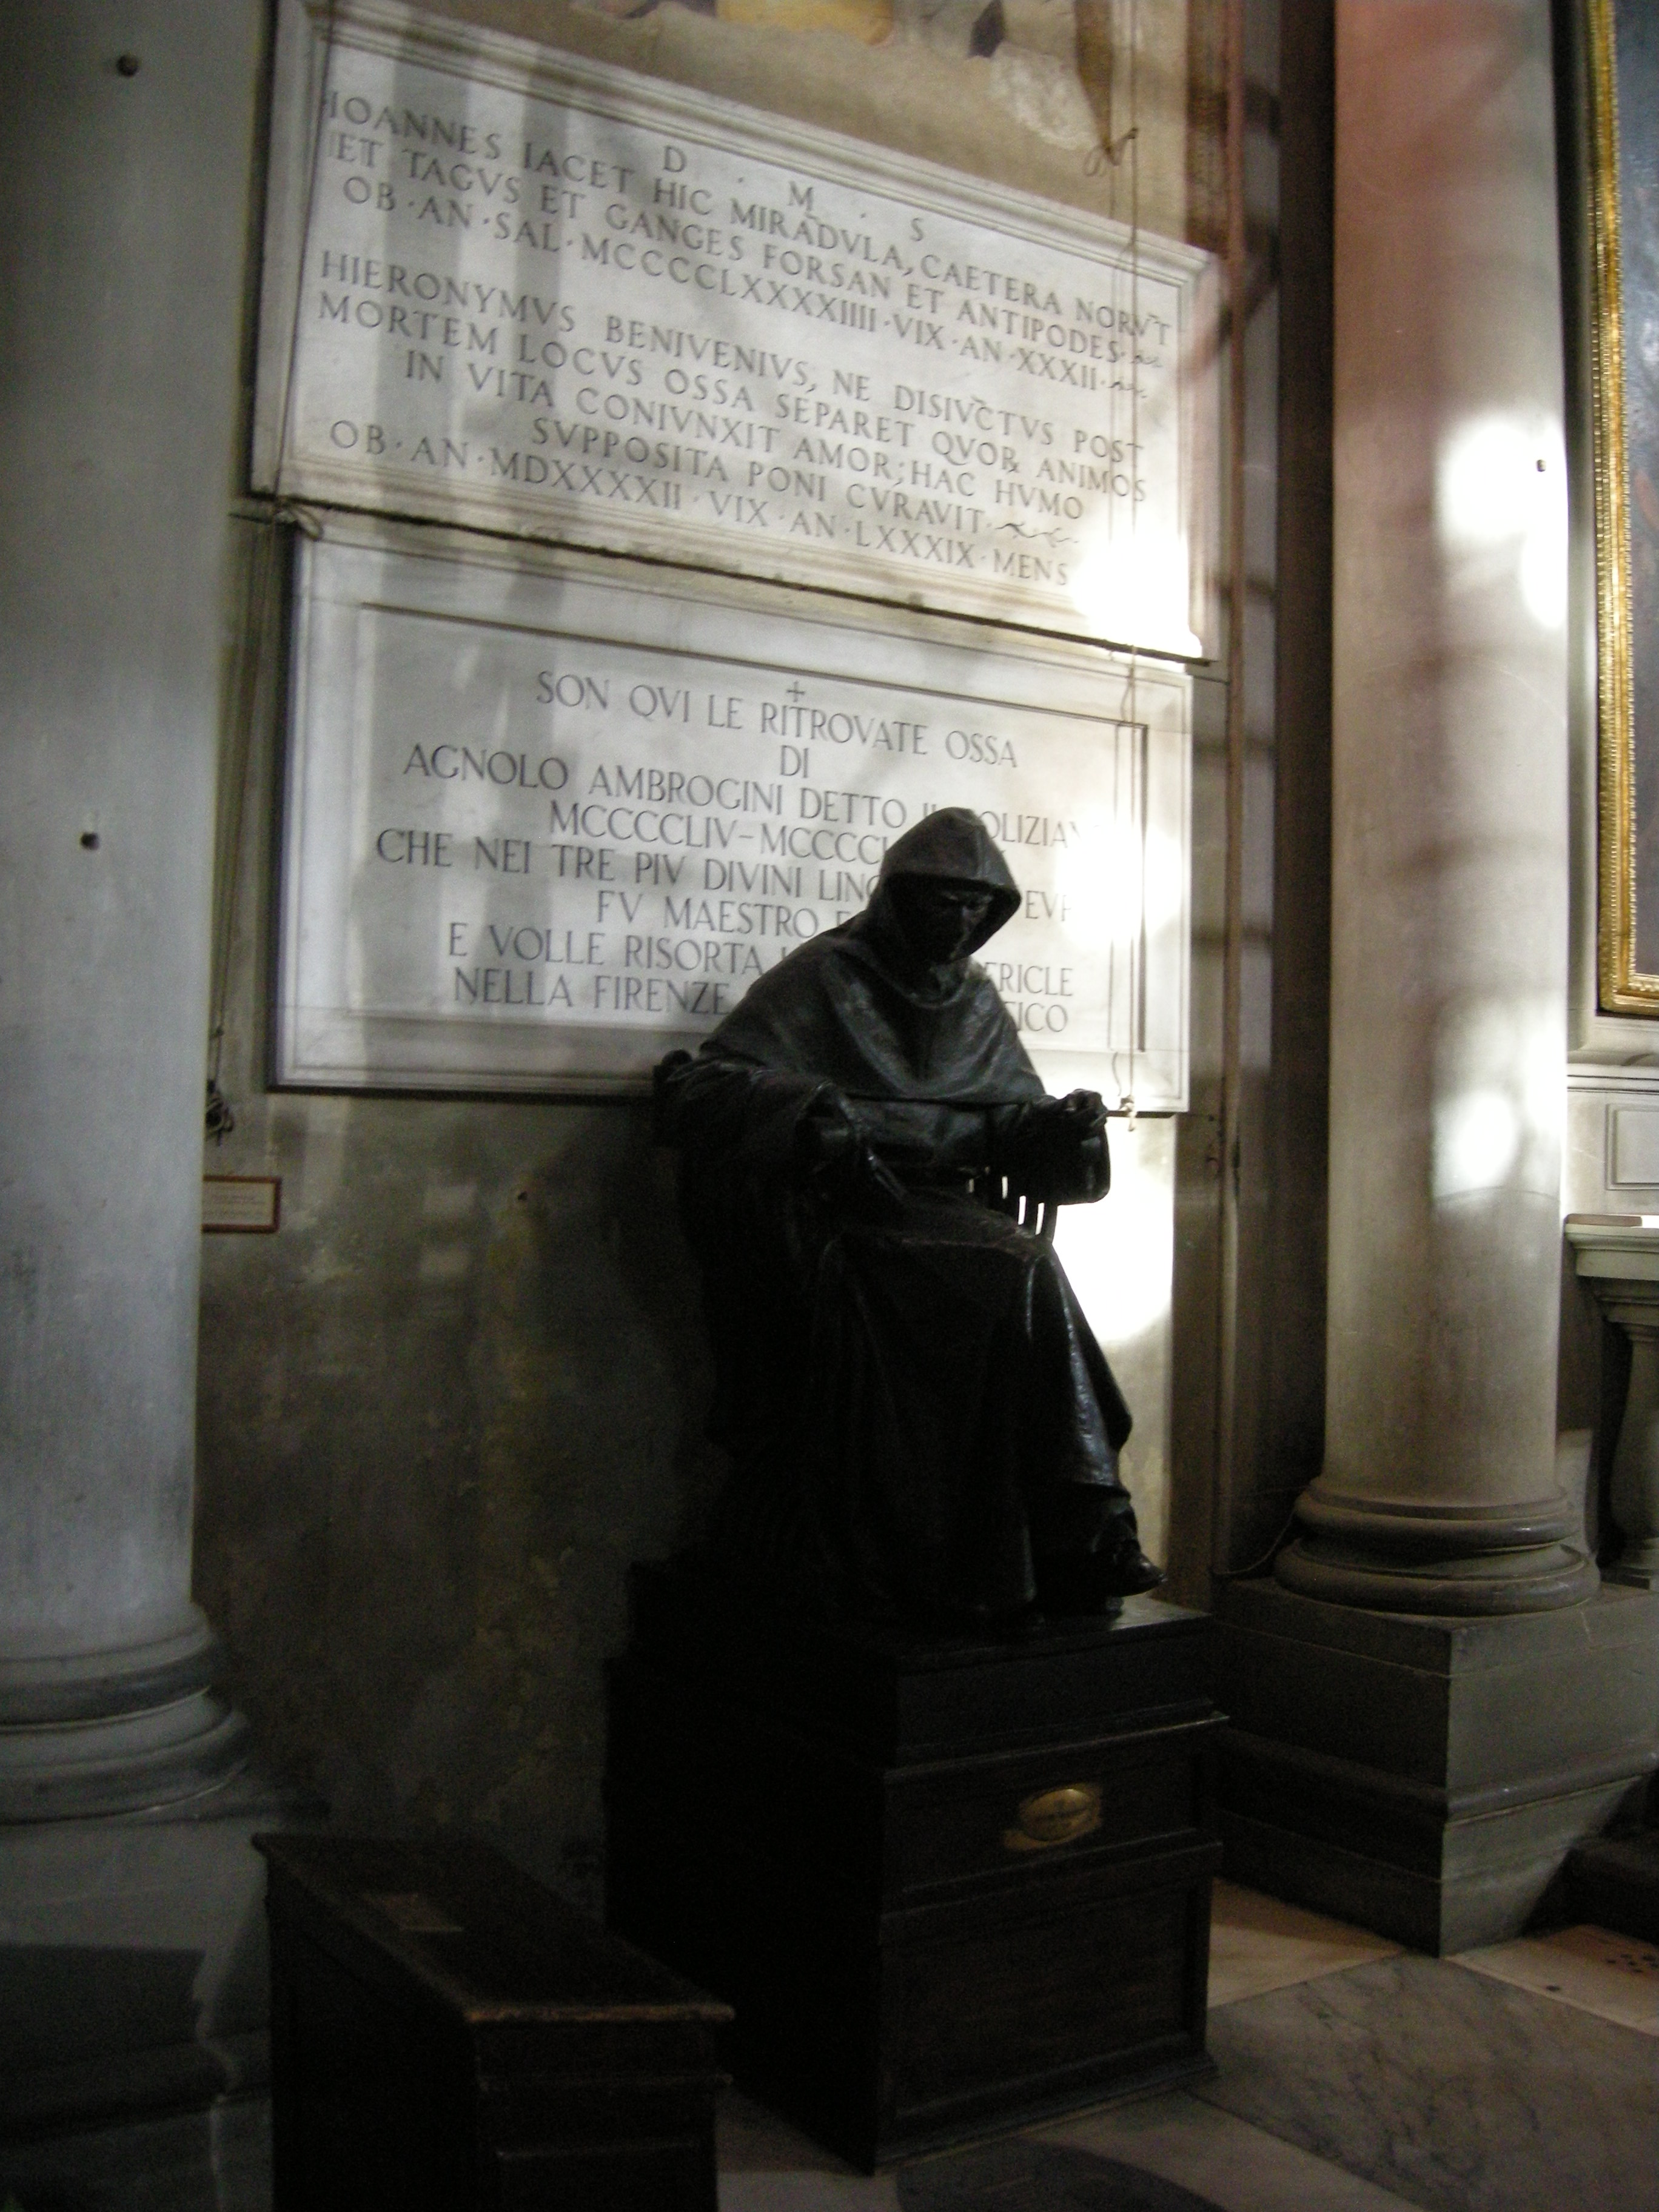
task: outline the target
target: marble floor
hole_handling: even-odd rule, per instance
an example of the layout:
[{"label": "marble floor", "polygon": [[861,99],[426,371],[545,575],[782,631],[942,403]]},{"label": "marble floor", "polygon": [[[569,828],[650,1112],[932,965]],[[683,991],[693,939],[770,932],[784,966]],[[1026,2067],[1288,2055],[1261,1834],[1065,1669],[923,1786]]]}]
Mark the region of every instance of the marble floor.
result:
[{"label": "marble floor", "polygon": [[1553,1931],[1437,1961],[1359,1930],[1224,1881],[1216,1884],[1212,1919],[1210,2044],[1218,2073],[1196,2087],[1096,2109],[999,2143],[922,2160],[873,2179],[859,2174],[744,2098],[730,2095],[720,2124],[720,2212],[1659,2212],[1659,1948],[1587,1927]]},{"label": "marble floor", "polygon": [[[1224,1881],[1215,1886],[1209,2042],[1218,2071],[1195,2088],[1090,2110],[1048,2126],[870,2177],[854,2171],[750,2100],[732,2093],[720,2119],[720,2212],[1659,2212],[1659,1948],[1591,1928],[1569,1928],[1436,1961]],[[63,2145],[15,2146],[0,2154],[0,2212],[269,2212],[269,2107],[249,2099],[208,2113],[79,2138],[72,2158]]]}]

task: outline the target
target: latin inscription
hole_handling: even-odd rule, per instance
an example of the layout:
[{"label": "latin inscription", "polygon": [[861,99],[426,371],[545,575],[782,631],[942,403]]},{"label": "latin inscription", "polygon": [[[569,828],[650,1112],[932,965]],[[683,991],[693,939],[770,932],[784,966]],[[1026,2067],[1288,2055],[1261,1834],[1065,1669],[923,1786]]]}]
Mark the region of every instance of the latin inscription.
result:
[{"label": "latin inscription", "polygon": [[1183,653],[1194,651],[1179,375],[1199,253],[1144,240],[1133,257],[1114,226],[1017,195],[992,198],[940,170],[814,131],[777,131],[764,116],[594,64],[559,65],[515,42],[489,40],[489,69],[422,49],[418,28],[381,52],[344,9],[320,99],[321,128],[284,333],[267,337],[262,473],[282,489],[466,521],[509,517],[518,529],[906,597]]}]

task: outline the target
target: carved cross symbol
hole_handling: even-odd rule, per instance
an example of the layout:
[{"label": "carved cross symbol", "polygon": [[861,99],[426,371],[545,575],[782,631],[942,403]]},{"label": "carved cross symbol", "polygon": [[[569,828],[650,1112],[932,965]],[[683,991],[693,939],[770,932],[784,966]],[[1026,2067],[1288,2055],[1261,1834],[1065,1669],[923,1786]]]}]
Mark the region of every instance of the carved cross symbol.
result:
[{"label": "carved cross symbol", "polygon": [[803,687],[797,682],[787,687],[787,695],[792,702],[799,702],[805,695]]}]

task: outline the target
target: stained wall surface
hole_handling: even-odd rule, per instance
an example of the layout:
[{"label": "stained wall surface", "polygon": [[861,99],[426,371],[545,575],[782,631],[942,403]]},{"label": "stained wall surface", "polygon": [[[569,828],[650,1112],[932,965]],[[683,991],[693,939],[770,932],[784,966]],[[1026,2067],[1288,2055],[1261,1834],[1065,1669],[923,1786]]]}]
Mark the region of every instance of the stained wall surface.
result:
[{"label": "stained wall surface", "polygon": [[[278,1233],[204,1238],[196,1590],[230,1651],[228,1685],[274,1763],[322,1791],[342,1824],[386,1827],[460,1823],[493,1835],[533,1869],[591,1895],[601,1833],[603,1663],[623,1643],[628,1561],[665,1554],[695,1533],[721,1475],[701,1430],[709,1379],[695,1271],[674,1216],[672,1162],[652,1147],[646,1106],[268,1091],[287,536],[251,501],[240,509],[237,582],[228,610],[214,1020],[234,1132],[208,1146],[207,1171],[282,1177]],[[1003,0],[1002,61],[969,51],[982,7],[889,15],[878,46],[843,27],[794,29],[763,4],[742,21],[665,3],[630,21],[551,0],[465,0],[446,12],[769,106],[1124,219],[1129,168],[1090,158],[1103,130],[1073,58],[1092,19],[1054,0]],[[1150,1549],[1169,1540],[1174,1124],[1113,1123],[1117,1188],[1103,1206],[1062,1228],[1061,1245],[1138,1417],[1125,1464]],[[1146,226],[1213,244],[1218,155],[1212,129],[1218,9],[1099,9],[1119,45],[1112,112],[1141,117],[1134,204]],[[1206,727],[1225,721],[1216,684],[1200,684]],[[1142,28],[1133,85],[1121,38],[1133,16]]]},{"label": "stained wall surface", "polygon": [[670,0],[439,0],[428,12],[531,39],[942,162],[956,169],[1205,246],[1220,242],[1220,150],[1216,131],[1222,9],[1209,0],[725,0],[692,6]]}]

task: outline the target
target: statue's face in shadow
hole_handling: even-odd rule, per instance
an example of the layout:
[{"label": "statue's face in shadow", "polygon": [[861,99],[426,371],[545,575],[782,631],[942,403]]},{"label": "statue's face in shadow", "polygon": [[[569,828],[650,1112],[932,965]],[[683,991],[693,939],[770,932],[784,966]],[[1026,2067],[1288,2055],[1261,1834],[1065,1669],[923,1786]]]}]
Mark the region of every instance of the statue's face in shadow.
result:
[{"label": "statue's face in shadow", "polygon": [[936,968],[961,961],[978,943],[994,902],[994,893],[980,884],[945,878],[898,877],[890,884],[888,895],[906,945],[921,963]]}]

